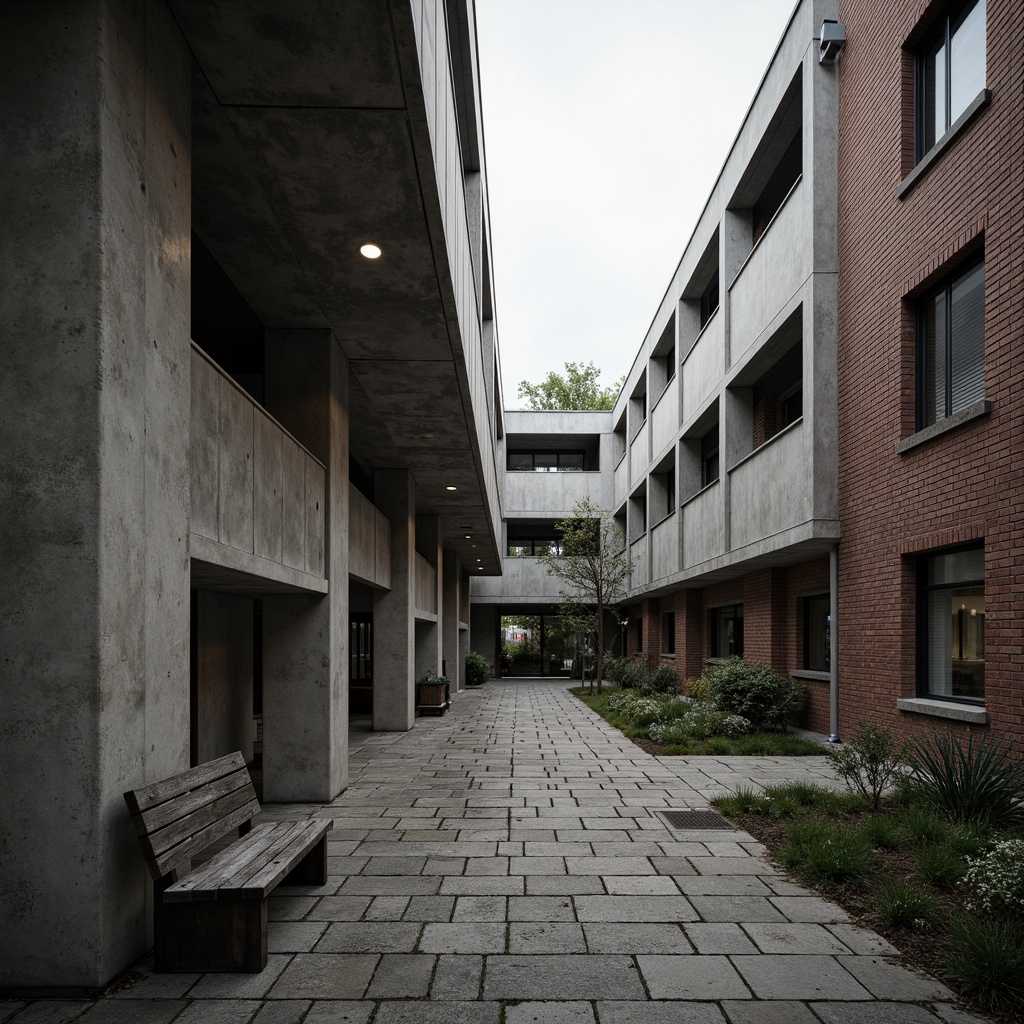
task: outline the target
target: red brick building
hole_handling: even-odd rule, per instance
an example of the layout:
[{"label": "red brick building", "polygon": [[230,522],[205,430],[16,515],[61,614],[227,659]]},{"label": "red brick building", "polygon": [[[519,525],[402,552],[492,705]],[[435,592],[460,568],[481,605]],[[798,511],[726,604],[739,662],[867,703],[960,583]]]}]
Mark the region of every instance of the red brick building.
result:
[{"label": "red brick building", "polygon": [[846,736],[866,717],[902,731],[975,726],[1019,737],[1024,715],[1024,474],[1020,460],[1024,427],[1024,99],[1024,5],[1017,0],[980,0],[949,4],[914,0],[880,5],[870,0],[850,0],[839,7],[848,41],[839,72],[839,280],[840,658],[841,732]]}]

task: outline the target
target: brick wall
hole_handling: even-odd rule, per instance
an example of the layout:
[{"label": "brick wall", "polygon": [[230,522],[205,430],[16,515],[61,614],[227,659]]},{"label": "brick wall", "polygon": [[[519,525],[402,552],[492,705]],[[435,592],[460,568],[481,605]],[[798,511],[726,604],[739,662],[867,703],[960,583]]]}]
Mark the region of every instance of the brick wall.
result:
[{"label": "brick wall", "polygon": [[[1024,159],[1024,60],[1019,43],[1024,34],[1024,5],[1017,0],[987,0],[987,82],[992,100],[901,199],[896,194],[902,178],[914,167],[914,46],[943,5],[915,0],[880,5],[871,0],[850,0],[839,7],[849,41],[840,66],[839,241],[839,396],[840,514],[843,538],[840,554],[841,731],[848,733],[866,717],[905,732],[948,725],[945,720],[897,711],[896,698],[916,693],[915,555],[972,537],[984,539],[986,606],[986,704],[993,731],[1020,736],[1024,720],[1024,473],[1020,462],[1024,431]],[[985,398],[992,403],[992,413],[898,455],[893,446],[914,432],[915,374],[915,299],[922,289],[983,246],[985,265]]]}]

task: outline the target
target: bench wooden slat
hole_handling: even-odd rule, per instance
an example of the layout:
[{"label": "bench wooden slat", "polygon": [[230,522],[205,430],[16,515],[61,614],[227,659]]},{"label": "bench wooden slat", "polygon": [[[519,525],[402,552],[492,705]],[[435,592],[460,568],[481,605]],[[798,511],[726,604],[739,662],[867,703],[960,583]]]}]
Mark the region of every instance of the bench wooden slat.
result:
[{"label": "bench wooden slat", "polygon": [[240,751],[187,770],[167,779],[152,783],[123,795],[132,814],[136,815],[158,804],[168,801],[234,772],[245,768],[245,762]]},{"label": "bench wooden slat", "polygon": [[263,898],[280,883],[283,878],[294,868],[316,842],[323,838],[333,825],[333,819],[313,819],[302,823],[301,827],[294,832],[290,841],[276,853],[273,859],[262,865],[237,888],[223,887],[218,894],[218,898]]},{"label": "bench wooden slat", "polygon": [[[248,772],[243,765],[241,769],[216,780],[201,788],[192,790],[174,799],[155,805],[132,816],[140,837],[150,836],[171,824],[181,820],[219,799],[238,790],[252,789],[252,783]],[[255,798],[255,790],[251,793]]]},{"label": "bench wooden slat", "polygon": [[233,877],[254,859],[260,857],[282,838],[283,831],[282,826],[290,826],[295,823],[266,823],[258,826],[232,846],[222,851],[165,891],[164,898],[166,902],[184,902],[202,899],[215,899],[217,891],[226,880]]},{"label": "bench wooden slat", "polygon": [[190,858],[251,819],[260,810],[258,801],[254,801],[239,808],[220,820],[201,830],[185,841],[159,857],[149,862],[153,878],[158,879],[173,870],[185,860]]},{"label": "bench wooden slat", "polygon": [[229,823],[235,811],[246,811],[245,821],[260,813],[260,807],[251,785],[230,793],[201,808],[186,818],[179,820],[151,835],[139,838],[148,856],[163,864],[177,864],[186,858],[179,851],[180,846],[201,832],[209,836],[207,845],[237,830],[238,822]]}]

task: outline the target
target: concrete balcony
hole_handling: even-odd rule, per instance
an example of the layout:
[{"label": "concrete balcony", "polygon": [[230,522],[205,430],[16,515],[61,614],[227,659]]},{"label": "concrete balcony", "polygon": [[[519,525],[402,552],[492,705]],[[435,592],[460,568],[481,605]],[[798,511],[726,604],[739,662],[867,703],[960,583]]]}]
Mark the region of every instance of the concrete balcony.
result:
[{"label": "concrete balcony", "polygon": [[785,201],[741,268],[729,290],[731,346],[732,363],[739,363],[745,351],[763,332],[806,280],[812,269],[812,190],[799,178]]},{"label": "concrete balcony", "polygon": [[656,457],[675,441],[678,434],[680,425],[679,402],[679,376],[677,373],[668,384],[655,405],[651,414],[652,432],[651,446],[653,455]]},{"label": "concrete balcony", "polygon": [[725,371],[724,318],[721,308],[711,318],[698,336],[682,365],[683,393],[682,419],[684,423],[691,419],[717,391]]},{"label": "concrete balcony", "polygon": [[639,429],[629,448],[630,479],[634,482],[641,480],[646,473],[650,460],[649,436],[650,432],[650,418]]},{"label": "concrete balcony", "polygon": [[562,582],[548,573],[546,567],[535,557],[508,557],[503,560],[503,574],[499,577],[473,577],[472,582],[472,601],[474,605],[482,603],[499,604],[518,604],[550,605],[560,603]]},{"label": "concrete balcony", "polygon": [[391,525],[388,519],[360,492],[350,483],[349,488],[349,577],[380,589],[391,589]]},{"label": "concrete balcony", "polygon": [[602,477],[600,472],[508,472],[505,477],[504,509],[507,516],[529,516],[545,518],[561,518],[570,513],[577,502],[588,498],[600,507],[602,499]]},{"label": "concrete balcony", "polygon": [[647,586],[650,581],[650,577],[648,561],[648,537],[646,534],[629,544],[629,554],[633,564],[633,570],[630,577],[630,590],[635,590]]},{"label": "concrete balcony", "polygon": [[650,530],[651,546],[651,579],[652,583],[674,574],[680,569],[679,546],[679,529],[678,516],[672,513]]},{"label": "concrete balcony", "polygon": [[772,549],[772,538],[795,526],[805,523],[811,518],[811,461],[806,457],[804,421],[800,420],[777,435],[746,458],[730,471],[730,529],[731,547],[735,550],[756,543]]},{"label": "concrete balcony", "polygon": [[614,479],[613,500],[614,508],[618,509],[625,500],[628,494],[629,484],[629,460],[624,454],[617,464],[614,469]]},{"label": "concrete balcony", "polygon": [[687,569],[723,555],[725,547],[724,490],[720,481],[701,490],[682,507],[683,521],[683,568]]},{"label": "concrete balcony", "polygon": [[326,591],[325,566],[325,468],[195,345],[191,352],[191,482],[190,549],[194,570],[197,562],[246,577],[267,581],[267,589]]}]

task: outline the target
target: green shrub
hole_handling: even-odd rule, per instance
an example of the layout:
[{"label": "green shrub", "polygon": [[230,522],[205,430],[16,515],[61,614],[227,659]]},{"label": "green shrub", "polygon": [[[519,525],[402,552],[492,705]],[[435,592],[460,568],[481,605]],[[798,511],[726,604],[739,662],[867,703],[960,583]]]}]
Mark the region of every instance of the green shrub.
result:
[{"label": "green shrub", "polygon": [[643,679],[646,673],[643,664],[638,658],[630,656],[610,657],[606,655],[603,661],[603,677],[626,689],[636,688]]},{"label": "green shrub", "polygon": [[878,908],[883,918],[893,925],[920,931],[929,929],[934,924],[939,912],[939,904],[933,897],[911,886],[898,881],[890,881],[883,886],[879,897]]},{"label": "green shrub", "polygon": [[638,685],[638,689],[647,694],[662,694],[677,695],[679,691],[679,682],[675,672],[670,666],[662,665],[644,676]]},{"label": "green shrub", "polygon": [[956,918],[951,927],[946,950],[946,967],[952,977],[957,980],[965,992],[991,1007],[1019,1007],[1024,1005],[1024,928],[1019,922],[998,920],[989,922],[966,915]]},{"label": "green shrub", "polygon": [[811,881],[849,882],[853,884],[864,884],[872,874],[873,866],[870,845],[857,831],[815,820],[805,822],[794,822],[789,826],[787,842],[777,851],[780,859]]},{"label": "green shrub", "polygon": [[889,785],[902,766],[906,751],[906,744],[898,742],[890,731],[876,725],[862,722],[847,744],[826,750],[826,756],[836,774],[845,782],[850,789],[861,794],[877,810],[883,792]]},{"label": "green shrub", "polygon": [[963,878],[967,867],[966,860],[948,845],[926,845],[917,852],[917,873],[926,882],[934,888],[949,891],[956,889]]},{"label": "green shrub", "polygon": [[721,795],[713,799],[712,803],[725,814],[730,815],[749,813],[767,814],[769,802],[763,793],[746,786],[742,786],[733,793]]},{"label": "green shrub", "polygon": [[1009,839],[995,843],[984,855],[970,860],[963,880],[973,894],[972,904],[980,906],[991,912],[1007,913],[1024,920],[1024,839]]},{"label": "green shrub", "polygon": [[734,738],[742,736],[751,731],[751,723],[740,716],[728,714],[720,710],[704,705],[698,705],[691,708],[682,721],[690,735],[700,738],[707,738],[719,736]]},{"label": "green shrub", "polygon": [[785,719],[796,711],[802,700],[804,692],[803,687],[765,665],[747,662],[741,657],[731,657],[714,667],[710,680],[710,689],[713,702],[718,709],[747,719],[755,726],[781,730]]},{"label": "green shrub", "polygon": [[478,652],[471,650],[467,653],[465,662],[466,674],[466,684],[472,686],[480,685],[494,677],[493,667],[486,657]]},{"label": "green shrub", "polygon": [[899,819],[910,838],[912,842],[919,844],[934,844],[941,843],[949,831],[949,824],[933,811],[925,807],[912,807],[900,814]]},{"label": "green shrub", "polygon": [[706,702],[711,700],[711,682],[709,672],[696,677],[687,679],[683,683],[683,692],[697,702]]},{"label": "green shrub", "polygon": [[1018,798],[1024,788],[1024,760],[1014,760],[1008,743],[969,734],[966,744],[949,733],[944,735],[933,732],[930,736],[913,744],[909,760],[915,781],[923,795],[933,807],[957,821],[986,823],[998,828],[1010,828],[1024,824],[1024,805]]},{"label": "green shrub", "polygon": [[883,814],[876,814],[868,816],[860,828],[861,833],[873,848],[887,850],[896,850],[906,845],[910,838],[906,830],[891,816]]}]

